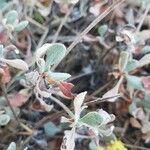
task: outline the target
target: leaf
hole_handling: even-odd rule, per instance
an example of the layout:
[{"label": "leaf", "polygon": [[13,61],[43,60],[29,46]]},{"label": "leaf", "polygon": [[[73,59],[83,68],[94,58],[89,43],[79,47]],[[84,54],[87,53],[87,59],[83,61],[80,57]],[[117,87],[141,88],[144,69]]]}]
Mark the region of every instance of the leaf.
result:
[{"label": "leaf", "polygon": [[21,22],[14,27],[14,29],[16,32],[20,32],[21,31],[25,28],[26,28],[27,24],[28,26],[28,21],[23,21]]},{"label": "leaf", "polygon": [[72,83],[62,82],[60,82],[59,87],[62,93],[66,96],[70,98],[74,97],[73,96],[72,92],[71,91],[74,86]]},{"label": "leaf", "polygon": [[[123,77],[121,77],[118,82],[115,86],[115,87],[110,90],[104,94],[102,98],[104,98],[113,97],[115,98],[110,98],[106,101],[112,102],[115,102],[118,97],[115,95],[119,95],[118,94],[120,85],[122,83],[123,79]],[[114,97],[114,96],[115,96],[117,97]]]},{"label": "leaf", "polygon": [[79,112],[80,109],[82,105],[84,100],[87,93],[88,92],[83,92],[79,94],[75,97],[74,102],[74,107],[75,113]]},{"label": "leaf", "polygon": [[150,54],[146,54],[146,55],[142,57],[139,61],[139,67],[142,67],[149,64],[150,62]]},{"label": "leaf", "polygon": [[13,24],[15,22],[18,17],[18,15],[17,11],[13,10],[12,10],[7,13],[5,18],[7,19],[7,24]]},{"label": "leaf", "polygon": [[10,72],[8,67],[7,67],[3,69],[2,77],[1,78],[1,82],[5,84],[9,82],[11,79],[11,77]]},{"label": "leaf", "polygon": [[145,76],[147,77],[141,77],[141,81],[143,84],[145,91],[150,92],[150,76]]},{"label": "leaf", "polygon": [[29,69],[27,63],[24,61],[20,59],[2,59],[2,61],[13,67],[21,70],[26,71]]},{"label": "leaf", "polygon": [[75,128],[72,128],[72,130],[67,130],[66,129],[65,134],[63,138],[63,141],[61,146],[61,150],[74,150],[75,146]]},{"label": "leaf", "polygon": [[150,45],[149,47],[148,45],[144,47],[141,51],[142,55],[143,54],[150,52]]},{"label": "leaf", "polygon": [[80,0],[53,0],[57,3],[64,3],[71,4],[75,4]]},{"label": "leaf", "polygon": [[[9,114],[9,116],[11,119],[15,119],[14,115],[12,111],[9,106],[8,107],[4,107],[5,112],[8,116]],[[16,115],[17,117],[20,113],[20,109],[16,107],[15,109],[15,107],[13,108]]]},{"label": "leaf", "polygon": [[122,53],[121,51],[119,62],[119,67],[120,71],[124,71],[127,65],[129,58],[129,52],[127,52],[123,51]]},{"label": "leaf", "polygon": [[55,44],[51,44],[48,48],[46,52],[46,57],[47,55],[46,60],[46,70],[51,66],[60,62],[65,56],[66,52],[66,48],[63,44],[59,43],[53,43]]},{"label": "leaf", "polygon": [[99,126],[103,121],[103,117],[97,112],[90,112],[84,116],[80,119],[80,121],[86,124],[94,127],[95,126]]},{"label": "leaf", "polygon": [[71,75],[67,73],[51,72],[47,74],[50,75],[48,76],[55,80],[58,81],[62,81],[67,79],[71,77]]},{"label": "leaf", "polygon": [[25,103],[26,103],[29,98],[28,91],[25,89],[21,90],[17,93],[17,94],[9,96],[8,98],[11,105],[11,106],[15,107],[19,107],[23,105]]},{"label": "leaf", "polygon": [[140,128],[142,127],[138,120],[132,117],[130,119],[130,123],[132,126],[133,127],[138,129],[142,129]]},{"label": "leaf", "polygon": [[0,126],[2,126],[7,125],[10,120],[10,119],[9,115],[5,114],[1,114],[0,117]]},{"label": "leaf", "polygon": [[98,32],[101,37],[105,37],[104,36],[106,33],[108,29],[108,26],[106,25],[102,25],[98,28]]},{"label": "leaf", "polygon": [[136,89],[141,90],[143,90],[142,81],[141,83],[141,78],[137,77],[138,76],[126,75],[126,79],[129,84]]},{"label": "leaf", "polygon": [[52,137],[58,133],[59,131],[60,133],[60,130],[54,123],[50,122],[46,123],[44,125],[44,131],[48,137]]},{"label": "leaf", "polygon": [[129,72],[135,69],[139,66],[139,62],[136,60],[132,59],[132,60],[128,62],[126,66],[125,71]]},{"label": "leaf", "polygon": [[11,142],[7,150],[16,150],[17,148],[16,147],[16,143],[15,142]]}]

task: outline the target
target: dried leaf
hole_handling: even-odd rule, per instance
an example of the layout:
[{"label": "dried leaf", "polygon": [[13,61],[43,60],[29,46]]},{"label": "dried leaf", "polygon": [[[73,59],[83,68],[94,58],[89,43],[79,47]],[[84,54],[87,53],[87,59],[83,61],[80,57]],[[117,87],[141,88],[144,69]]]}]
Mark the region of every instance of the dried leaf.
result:
[{"label": "dried leaf", "polygon": [[28,66],[26,62],[20,59],[2,59],[2,61],[13,67],[21,70],[26,71],[28,70]]},{"label": "dried leaf", "polygon": [[73,96],[71,91],[74,86],[72,83],[62,82],[60,82],[59,87],[62,93],[66,96],[70,98],[74,97]]},{"label": "dried leaf", "polygon": [[150,54],[146,54],[146,55],[142,57],[139,61],[139,67],[143,67],[144,65],[148,65],[150,62]]},{"label": "dried leaf", "polygon": [[11,106],[15,107],[19,107],[23,105],[25,103],[26,103],[29,98],[29,97],[28,93],[26,89],[20,91],[15,95],[11,95],[7,98],[9,98],[9,103],[10,101]]},{"label": "dried leaf", "polygon": [[[123,79],[123,77],[121,77],[118,82],[115,86],[115,87],[110,90],[104,94],[102,98],[114,97],[115,96],[118,95],[119,88],[121,83],[122,83]],[[115,97],[115,98],[111,98],[106,101],[112,102],[115,102],[118,97]]]}]

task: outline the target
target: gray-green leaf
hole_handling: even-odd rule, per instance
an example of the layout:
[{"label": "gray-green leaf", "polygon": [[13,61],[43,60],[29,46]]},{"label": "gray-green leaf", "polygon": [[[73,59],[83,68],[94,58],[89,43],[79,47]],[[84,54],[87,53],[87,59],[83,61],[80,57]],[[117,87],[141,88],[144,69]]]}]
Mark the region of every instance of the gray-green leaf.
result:
[{"label": "gray-green leaf", "polygon": [[16,32],[20,32],[21,31],[28,25],[28,21],[23,21],[21,22],[14,27],[14,29]]},{"label": "gray-green leaf", "polygon": [[5,114],[1,114],[0,117],[0,126],[2,126],[7,125],[10,120],[10,119],[9,115]]},{"label": "gray-green leaf", "polygon": [[98,28],[98,32],[101,37],[105,37],[104,36],[106,33],[108,29],[108,26],[106,25],[102,25]]},{"label": "gray-green leaf", "polygon": [[13,24],[16,20],[18,18],[18,14],[15,10],[11,10],[13,11],[10,11],[6,14],[7,24]]},{"label": "gray-green leaf", "polygon": [[126,75],[126,79],[130,85],[136,89],[141,90],[143,89],[143,86],[140,78],[136,76],[128,75]]},{"label": "gray-green leaf", "polygon": [[93,126],[99,126],[103,121],[103,117],[101,117],[101,115],[97,112],[90,112],[84,116],[80,119],[80,121],[88,125]]},{"label": "gray-green leaf", "polygon": [[54,124],[55,123],[49,122],[45,124],[44,125],[44,130],[47,136],[51,137],[58,133],[59,131],[60,133],[60,129]]},{"label": "gray-green leaf", "polygon": [[60,62],[65,56],[66,52],[66,48],[63,44],[59,43],[53,43],[55,44],[51,44],[46,52],[46,57],[47,55],[46,60],[46,70],[51,66]]},{"label": "gray-green leaf", "polygon": [[11,142],[7,150],[16,150],[16,143],[15,142]]},{"label": "gray-green leaf", "polygon": [[127,63],[125,70],[126,71],[128,72],[133,70],[137,68],[139,64],[140,63],[136,60],[133,59]]},{"label": "gray-green leaf", "polygon": [[120,71],[124,71],[127,65],[129,58],[129,52],[122,51],[120,55],[119,63],[119,67]]}]

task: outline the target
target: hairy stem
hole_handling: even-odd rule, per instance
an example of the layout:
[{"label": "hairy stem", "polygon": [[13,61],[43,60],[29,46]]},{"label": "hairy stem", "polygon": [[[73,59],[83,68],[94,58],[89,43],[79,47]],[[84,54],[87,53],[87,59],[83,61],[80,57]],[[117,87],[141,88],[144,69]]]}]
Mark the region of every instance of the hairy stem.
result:
[{"label": "hairy stem", "polygon": [[19,126],[20,122],[13,108],[10,103],[8,98],[5,84],[3,84],[2,87],[2,91],[7,102],[7,103],[11,110],[14,116],[14,117],[18,123]]},{"label": "hairy stem", "polygon": [[50,96],[51,99],[59,105],[67,112],[70,117],[74,118],[74,115],[69,108],[56,98],[52,96]]}]

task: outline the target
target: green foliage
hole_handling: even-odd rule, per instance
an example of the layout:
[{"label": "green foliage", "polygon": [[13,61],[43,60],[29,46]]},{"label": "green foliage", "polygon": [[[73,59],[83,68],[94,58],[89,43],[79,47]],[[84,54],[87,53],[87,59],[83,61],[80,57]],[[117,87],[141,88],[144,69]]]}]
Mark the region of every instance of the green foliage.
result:
[{"label": "green foliage", "polygon": [[10,11],[7,13],[5,19],[6,17],[6,23],[9,24],[13,25],[18,18],[18,14],[15,10],[11,10],[13,11]]},{"label": "green foliage", "polygon": [[28,21],[22,21],[15,26],[14,27],[14,31],[18,32],[22,31],[28,24]]},{"label": "green foliage", "polygon": [[143,90],[143,86],[140,78],[136,76],[128,75],[126,75],[126,79],[129,85],[130,85],[136,89],[141,90]]},{"label": "green foliage", "polygon": [[5,114],[1,114],[0,117],[0,126],[3,126],[8,124],[10,120],[10,119],[9,115]]},{"label": "green foliage", "polygon": [[127,65],[129,58],[129,52],[127,52],[123,51],[122,53],[121,51],[119,62],[119,67],[120,71],[124,71]]},{"label": "green foliage", "polygon": [[108,26],[106,25],[102,25],[98,28],[98,32],[101,37],[104,37],[108,29]]},{"label": "green foliage", "polygon": [[60,133],[60,129],[54,124],[55,123],[49,122],[45,124],[44,125],[44,130],[47,136],[52,137],[58,133],[59,131]]},{"label": "green foliage", "polygon": [[80,119],[80,121],[91,126],[99,126],[103,121],[103,117],[97,112],[90,112],[84,116]]},{"label": "green foliage", "polygon": [[17,150],[16,143],[15,142],[11,142],[7,150]]}]

